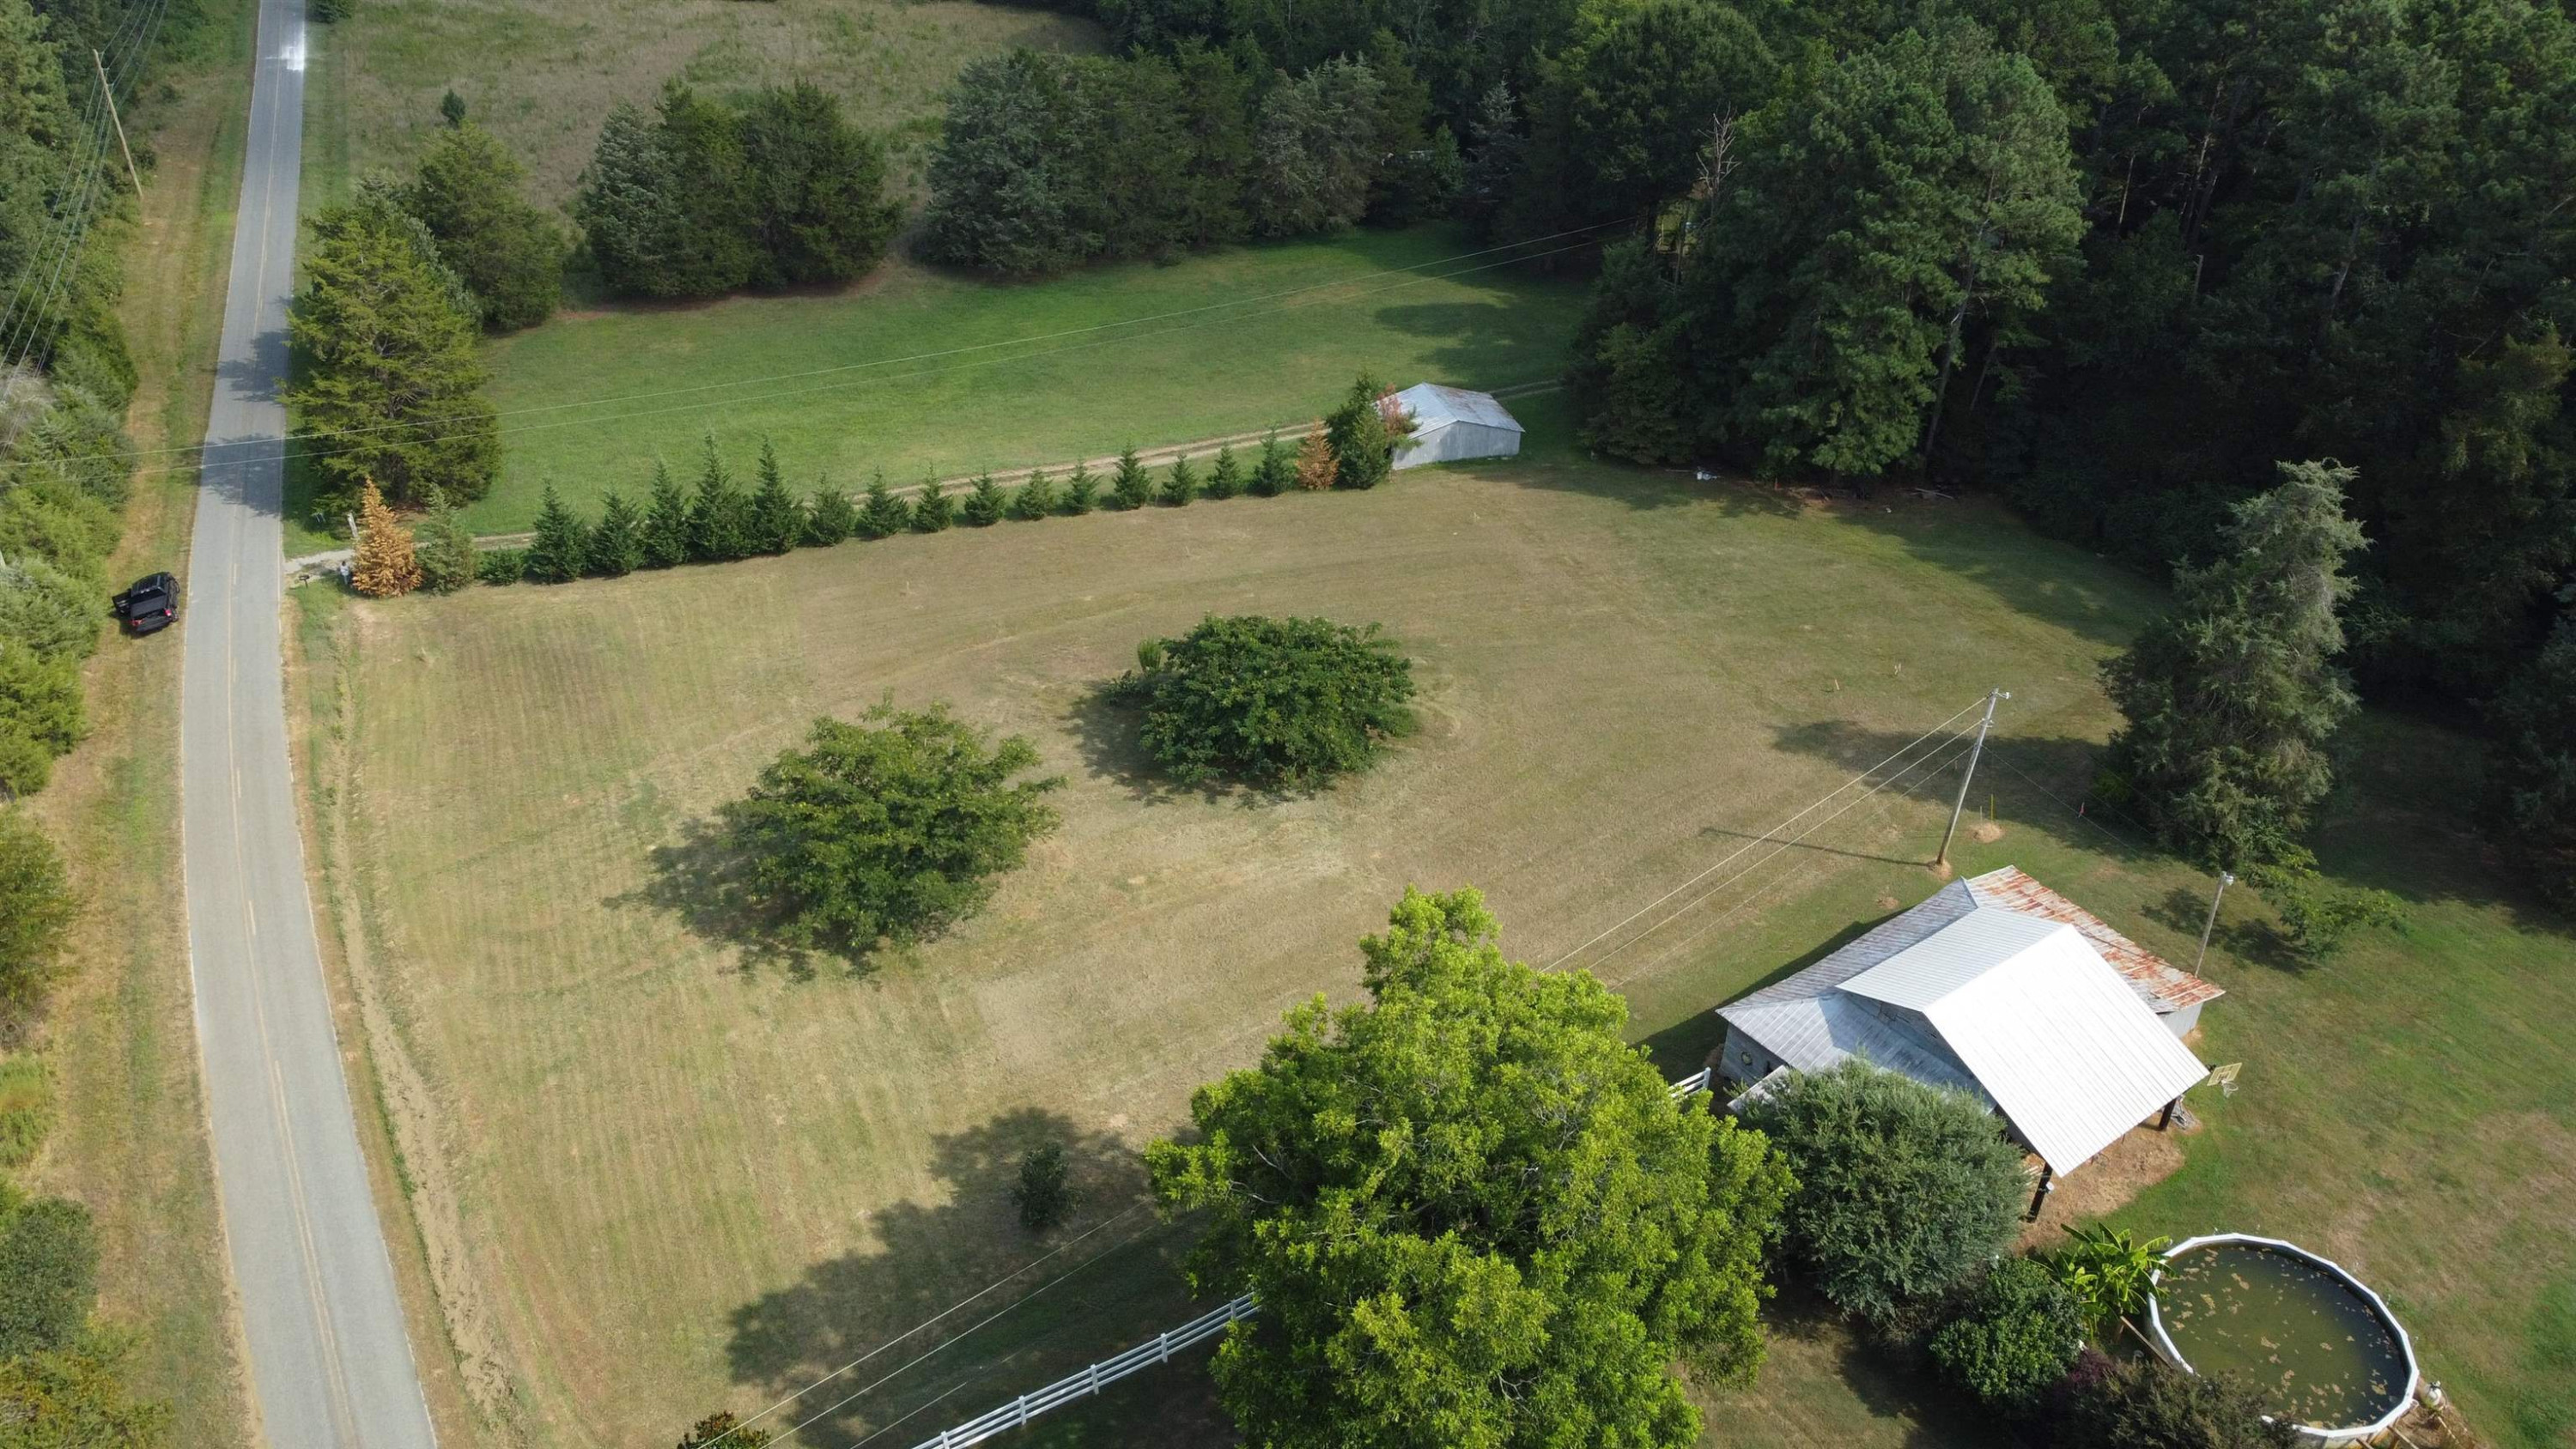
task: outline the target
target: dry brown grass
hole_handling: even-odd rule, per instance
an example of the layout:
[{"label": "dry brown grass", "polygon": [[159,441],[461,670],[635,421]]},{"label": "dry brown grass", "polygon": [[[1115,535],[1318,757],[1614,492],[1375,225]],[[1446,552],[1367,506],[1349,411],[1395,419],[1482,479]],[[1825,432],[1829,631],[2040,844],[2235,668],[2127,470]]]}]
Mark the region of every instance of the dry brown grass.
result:
[{"label": "dry brown grass", "polygon": [[649,106],[670,76],[719,92],[804,78],[838,93],[852,118],[887,136],[897,152],[897,171],[911,187],[925,140],[935,134],[940,93],[969,58],[1016,45],[1073,51],[1098,48],[1096,26],[1046,11],[953,0],[560,0],[539,7],[499,0],[362,0],[351,19],[312,30],[317,79],[307,119],[307,206],[326,203],[356,174],[409,167],[425,132],[442,123],[438,103],[451,88],[530,164],[532,193],[544,204],[567,201],[596,139],[600,120],[620,100]]},{"label": "dry brown grass", "polygon": [[[540,1443],[639,1443],[722,1402],[749,1406],[1031,1256],[998,1191],[1012,1149],[1045,1130],[1073,1138],[1107,1213],[1134,1187],[1133,1146],[1174,1126],[1194,1085],[1251,1059],[1286,1005],[1355,986],[1353,942],[1408,883],[1486,888],[1521,954],[1549,961],[1847,775],[1852,767],[1797,732],[1820,718],[1902,737],[1964,705],[2001,653],[2014,658],[2034,716],[2099,713],[2089,684],[2034,665],[2096,648],[2053,620],[1993,608],[1984,640],[1946,643],[1930,616],[1982,587],[1906,560],[1903,528],[1765,511],[1748,497],[1573,466],[1414,474],[1374,494],[1255,500],[920,537],[616,582],[316,608],[311,629],[351,660],[355,773],[328,785],[401,1050],[433,1087],[440,1172],[463,1230],[475,1314],[490,1312],[521,1411],[495,1407]],[[750,968],[657,905],[652,853],[732,794],[816,713],[851,714],[887,692],[1030,736],[1068,783],[1064,828],[965,930],[857,980]],[[1425,728],[1375,774],[1319,797],[1278,801],[1168,793],[1140,772],[1122,721],[1089,701],[1143,637],[1177,632],[1208,610],[1312,613],[1385,623],[1419,662]],[[1631,949],[1607,941],[1589,956],[1641,1001],[1713,1005],[1710,966],[1740,982],[1777,963],[1771,946],[1736,955],[1771,907],[1703,912]],[[1181,1306],[1160,1268],[1069,1291],[1063,1353],[1107,1349]],[[1836,829],[1842,845],[1890,845],[1925,809],[1886,796]],[[1827,579],[1854,607],[1817,629],[1811,588]],[[866,1430],[911,1400],[837,1415],[834,1429]],[[1031,1384],[988,1372],[956,1407]],[[1829,880],[1865,858],[1799,858]]]}]

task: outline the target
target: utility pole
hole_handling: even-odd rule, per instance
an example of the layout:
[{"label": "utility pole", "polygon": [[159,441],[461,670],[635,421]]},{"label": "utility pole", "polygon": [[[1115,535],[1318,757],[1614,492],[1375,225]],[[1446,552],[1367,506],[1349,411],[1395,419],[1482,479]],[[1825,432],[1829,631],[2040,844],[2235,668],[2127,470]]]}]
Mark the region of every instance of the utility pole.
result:
[{"label": "utility pole", "polygon": [[2236,879],[2232,873],[2222,870],[2219,874],[2219,883],[2208,912],[2201,935],[2193,969],[2194,975],[2200,972],[2214,927],[2215,919],[2226,890]]},{"label": "utility pole", "polygon": [[98,50],[93,48],[94,64],[110,116],[111,116],[133,187],[139,201],[143,191],[117,107],[103,64],[103,58]]},{"label": "utility pole", "polygon": [[1978,729],[1978,733],[1961,780],[1952,815],[1936,856],[1935,867],[1947,865],[1947,853],[1963,810],[1968,791],[1986,739],[1993,723],[1998,702],[2011,698],[2010,694],[1997,688],[1990,690],[1985,712]]}]

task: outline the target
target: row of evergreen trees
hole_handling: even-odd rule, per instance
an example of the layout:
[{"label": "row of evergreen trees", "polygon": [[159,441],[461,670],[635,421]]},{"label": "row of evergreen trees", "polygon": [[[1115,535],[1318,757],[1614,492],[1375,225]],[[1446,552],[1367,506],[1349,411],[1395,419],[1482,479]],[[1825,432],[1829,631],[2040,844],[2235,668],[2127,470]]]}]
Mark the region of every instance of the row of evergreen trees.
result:
[{"label": "row of evergreen trees", "polygon": [[960,74],[932,163],[923,247],[931,259],[1016,276],[1042,275],[1101,259],[1156,258],[1260,236],[1285,237],[1334,231],[1363,220],[1395,225],[1444,210],[1463,180],[1458,150],[1447,128],[1430,128],[1428,92],[1393,46],[1367,57],[1326,59],[1294,77],[1193,42],[1118,59],[1020,50],[972,63]]}]

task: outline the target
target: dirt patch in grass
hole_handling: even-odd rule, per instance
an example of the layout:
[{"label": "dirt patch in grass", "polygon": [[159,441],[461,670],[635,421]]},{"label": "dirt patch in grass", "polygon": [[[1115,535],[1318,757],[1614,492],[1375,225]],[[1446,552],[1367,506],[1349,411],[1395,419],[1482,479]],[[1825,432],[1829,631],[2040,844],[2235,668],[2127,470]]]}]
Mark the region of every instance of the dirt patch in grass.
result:
[{"label": "dirt patch in grass", "polygon": [[2064,1228],[2103,1217],[2132,1202],[2144,1189],[2172,1175],[2183,1165],[2185,1129],[2177,1127],[2162,1131],[2143,1125],[2122,1136],[2073,1173],[2057,1179],[2037,1218],[2024,1229],[2019,1245],[2026,1251],[2050,1249],[2064,1245]]}]

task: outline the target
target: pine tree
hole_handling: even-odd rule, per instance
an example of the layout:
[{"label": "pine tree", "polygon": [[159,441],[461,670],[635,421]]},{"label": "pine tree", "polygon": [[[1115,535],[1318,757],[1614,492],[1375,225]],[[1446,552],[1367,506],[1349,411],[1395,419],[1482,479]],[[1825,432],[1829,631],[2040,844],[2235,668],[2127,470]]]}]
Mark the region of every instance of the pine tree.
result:
[{"label": "pine tree", "polygon": [[1213,500],[1229,499],[1243,492],[1244,480],[1241,466],[1230,444],[1221,447],[1213,465],[1204,490],[1204,496]]},{"label": "pine tree", "polygon": [[2309,856],[2298,840],[2310,809],[2332,785],[2325,743],[2358,706],[2348,676],[2334,661],[2345,640],[2337,610],[2355,588],[2343,565],[2364,544],[2360,525],[2345,516],[2343,498],[2357,470],[2318,462],[2281,464],[2281,486],[2238,504],[2222,534],[2229,553],[2207,567],[2184,567],[2176,573],[2177,606],[2102,669],[2107,690],[2128,720],[2105,750],[2103,791],[2134,805],[2168,845],[2218,867],[2304,866]]},{"label": "pine tree", "polygon": [[1276,429],[1265,434],[1261,450],[1250,479],[1249,489],[1255,496],[1268,497],[1279,496],[1296,480],[1295,468],[1286,450],[1281,447]]},{"label": "pine tree", "polygon": [[913,508],[913,527],[917,532],[931,533],[945,530],[953,524],[955,515],[954,498],[943,490],[936,478],[925,479],[921,494]]},{"label": "pine tree", "polygon": [[912,524],[912,509],[904,500],[894,495],[881,471],[877,470],[873,476],[858,518],[857,536],[870,540],[882,539],[907,530]]},{"label": "pine tree", "polygon": [[445,92],[440,105],[441,116],[449,127],[461,127],[468,115],[467,103],[451,88]]},{"label": "pine tree", "polygon": [[803,541],[809,547],[832,547],[851,537],[858,530],[858,513],[845,490],[832,485],[826,480],[818,483],[812,494],[806,513]]},{"label": "pine tree", "polygon": [[1060,499],[1054,484],[1043,468],[1032,471],[1012,499],[1011,517],[1023,521],[1038,521],[1058,511]]},{"label": "pine tree", "polygon": [[689,512],[690,556],[701,561],[726,561],[748,557],[753,550],[750,534],[747,501],[734,483],[711,432],[704,437],[702,471]]},{"label": "pine tree", "polygon": [[527,554],[526,576],[540,583],[565,583],[580,577],[587,565],[583,524],[565,507],[550,480],[543,488],[541,506]]},{"label": "pine tree", "polygon": [[773,444],[764,438],[757,470],[758,483],[747,507],[748,536],[752,552],[771,554],[783,553],[795,547],[804,531],[805,519],[801,505],[785,483]]},{"label": "pine tree", "polygon": [[686,494],[670,473],[666,463],[657,458],[642,531],[642,567],[657,569],[668,568],[687,562],[691,555],[692,526]]},{"label": "pine tree", "polygon": [[1195,470],[1185,455],[1174,459],[1168,476],[1160,492],[1160,501],[1171,506],[1185,506],[1198,496],[1200,485]]},{"label": "pine tree", "polygon": [[1326,420],[1326,434],[1336,465],[1336,486],[1352,489],[1373,488],[1390,474],[1394,438],[1381,400],[1387,389],[1366,372],[1358,377],[1342,403]]},{"label": "pine tree", "polygon": [[554,215],[528,202],[522,194],[526,168],[499,139],[479,125],[458,123],[435,134],[418,159],[415,181],[401,192],[404,207],[436,238],[439,259],[454,270],[472,292],[484,325],[498,331],[541,323],[560,303],[563,262],[570,243]]},{"label": "pine tree", "polygon": [[361,482],[358,513],[359,525],[351,583],[358,592],[374,597],[390,597],[407,593],[420,585],[423,576],[415,558],[414,539],[395,516],[371,478]]},{"label": "pine tree", "polygon": [[1001,521],[1008,504],[1007,496],[988,471],[977,478],[961,509],[963,521],[973,527],[989,527]]},{"label": "pine tree", "polygon": [[1089,471],[1086,463],[1078,461],[1068,478],[1063,508],[1067,514],[1079,516],[1094,510],[1097,504],[1097,483]]},{"label": "pine tree", "polygon": [[1323,430],[1318,429],[1308,433],[1301,444],[1294,467],[1294,478],[1298,488],[1310,491],[1328,490],[1334,486],[1338,469],[1335,453]]},{"label": "pine tree", "polygon": [[613,487],[604,495],[601,518],[586,540],[587,567],[595,574],[607,577],[622,577],[642,567],[644,552],[641,514]]},{"label": "pine tree", "polygon": [[415,532],[415,556],[422,575],[422,587],[439,594],[453,593],[474,581],[476,573],[476,552],[473,536],[462,520],[461,514],[446,498],[443,491],[433,487],[429,491],[427,514]]},{"label": "pine tree", "polygon": [[1155,490],[1149,475],[1132,445],[1122,450],[1113,476],[1111,494],[1113,506],[1123,511],[1141,508],[1151,501]]}]

